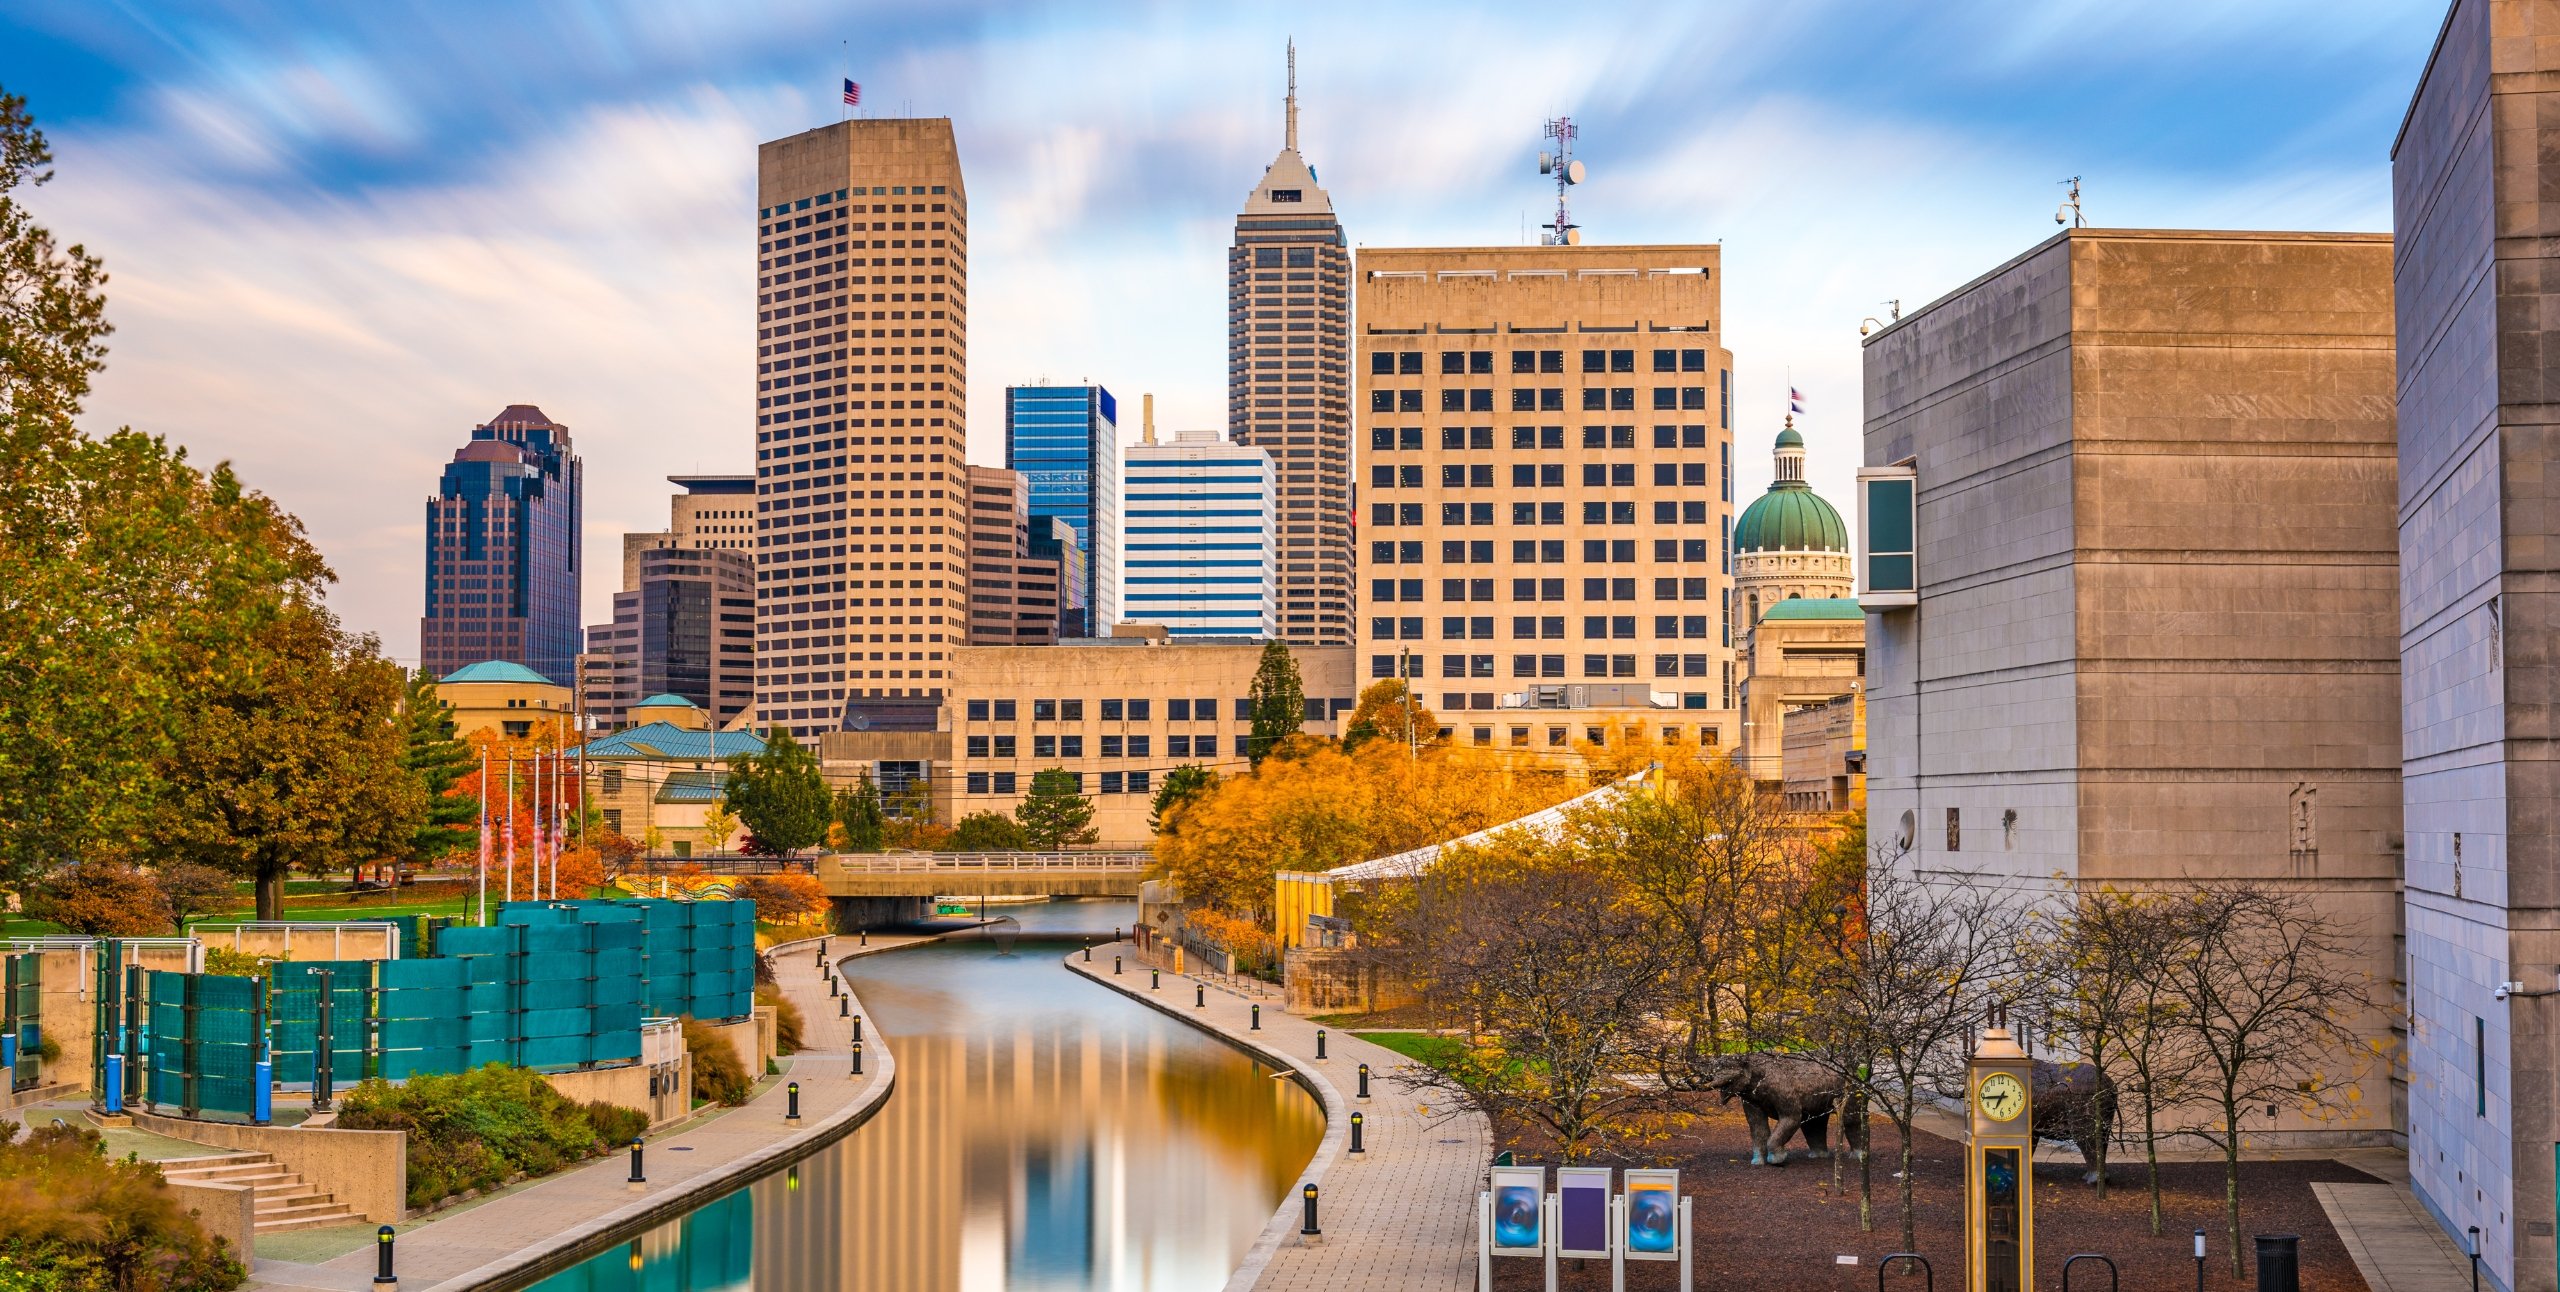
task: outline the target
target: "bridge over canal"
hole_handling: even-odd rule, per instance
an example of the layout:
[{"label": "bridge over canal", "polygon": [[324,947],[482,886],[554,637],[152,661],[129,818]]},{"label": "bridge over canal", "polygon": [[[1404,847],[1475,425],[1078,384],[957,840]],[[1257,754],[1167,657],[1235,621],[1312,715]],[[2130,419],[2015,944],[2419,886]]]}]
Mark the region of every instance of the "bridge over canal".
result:
[{"label": "bridge over canal", "polygon": [[828,854],[815,860],[814,873],[829,894],[841,928],[863,928],[910,921],[929,915],[934,897],[1057,896],[1113,896],[1135,898],[1153,855],[1145,851],[1068,851],[1058,852]]}]

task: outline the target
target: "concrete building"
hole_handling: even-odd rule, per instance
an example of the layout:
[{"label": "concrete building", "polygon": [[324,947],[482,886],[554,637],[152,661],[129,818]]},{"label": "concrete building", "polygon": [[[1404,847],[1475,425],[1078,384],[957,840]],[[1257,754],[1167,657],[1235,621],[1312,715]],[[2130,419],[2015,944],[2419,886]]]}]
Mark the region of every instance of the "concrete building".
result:
[{"label": "concrete building", "polygon": [[1279,636],[1275,470],[1267,450],[1227,441],[1212,430],[1178,431],[1169,442],[1147,441],[1126,450],[1121,586],[1123,621],[1163,626],[1173,638]]},{"label": "concrete building", "polygon": [[[653,854],[685,857],[716,852],[704,828],[709,812],[723,801],[728,761],[762,752],[765,740],[751,731],[712,731],[708,714],[679,696],[656,696],[631,709],[634,725],[570,751],[585,782],[585,801],[596,806],[603,829],[642,842]],[[735,834],[723,846],[735,847]]]},{"label": "concrete building", "polygon": [[842,723],[847,700],[865,696],[933,697],[949,685],[947,654],[967,637],[965,475],[967,202],[950,120],[891,118],[842,121],[761,145],[758,158],[756,556],[756,715],[807,740]]},{"label": "concrete building", "polygon": [[1056,641],[1060,605],[1057,564],[1031,556],[1027,487],[1019,472],[972,465],[967,470],[970,511],[969,597],[969,645],[1044,645]]},{"label": "concrete building", "polygon": [[1787,776],[1784,744],[1792,711],[1861,692],[1864,683],[1866,616],[1854,599],[1799,596],[1769,603],[1745,637],[1740,660],[1743,733],[1736,755],[1743,767],[1759,780],[1775,784]]},{"label": "concrete building", "polygon": [[547,747],[564,739],[575,740],[575,697],[571,689],[515,662],[491,660],[470,664],[443,676],[435,685],[436,698],[453,716],[457,736],[465,740],[485,732],[507,740],[541,740]]},{"label": "concrete building", "polygon": [[579,680],[591,729],[611,730],[630,722],[629,710],[647,696],[672,693],[706,709],[715,725],[727,726],[743,716],[754,696],[754,478],[750,476],[676,476],[668,530],[624,534],[621,590],[615,595],[613,620],[587,629],[588,653],[581,660]]},{"label": "concrete building", "polygon": [[1541,727],[1565,732],[1664,721],[1711,747],[1730,748],[1739,733],[1732,633],[1731,360],[1719,333],[1720,248],[1712,246],[1540,246],[1360,250],[1358,264],[1359,365],[1367,375],[1359,658],[1363,683],[1409,669],[1416,689],[1454,730],[1490,726],[1502,742],[1535,746]]},{"label": "concrete building", "polygon": [[1864,693],[1852,692],[1823,702],[1791,709],[1783,715],[1783,795],[1788,810],[1807,813],[1836,813],[1862,806],[1865,794],[1866,709]]},{"label": "concrete building", "polygon": [[2393,152],[2398,328],[2398,639],[2404,804],[2410,1167],[2414,1192],[2456,1241],[2477,1225],[2490,1284],[2546,1292],[2555,1287],[2554,1143],[2560,1143],[2555,968],[2560,968],[2560,763],[2554,763],[2553,645],[2560,640],[2560,509],[2553,504],[2560,370],[2554,359],[2560,248],[2560,131],[2550,121],[2560,3],[2456,0],[2417,88]]},{"label": "concrete building", "polygon": [[1028,515],[1033,523],[1054,518],[1069,524],[1084,564],[1079,580],[1088,591],[1088,616],[1066,626],[1064,636],[1106,631],[1118,619],[1117,549],[1120,526],[1120,455],[1116,398],[1100,385],[1057,386],[1045,384],[1006,387],[1006,468],[1019,473],[1027,486]]},{"label": "concrete building", "polygon": [[[1860,475],[1861,599],[1868,609],[1868,829],[1891,863],[1931,876],[1970,876],[2032,900],[2103,884],[2129,888],[2238,877],[2309,889],[2358,936],[2379,995],[2396,979],[2400,798],[2389,239],[2377,235],[2069,230],[1879,331],[1865,342],[1865,468]],[[2307,1098],[2252,1130],[2334,1144],[2390,1142],[2399,1126],[2389,1003],[2354,1023],[2374,1047],[2338,1054],[2319,1113]]]},{"label": "concrete building", "polygon": [[1864,674],[1863,613],[1852,600],[1853,572],[1848,531],[1838,512],[1805,483],[1805,442],[1790,416],[1775,441],[1775,475],[1766,492],[1745,509],[1734,525],[1734,600],[1739,609],[1738,646],[1743,734],[1738,758],[1761,780],[1775,782],[1783,777],[1782,719],[1791,707],[1820,703],[1855,690]]},{"label": "concrete building", "polygon": [[553,679],[571,679],[580,649],[583,465],[572,449],[568,429],[530,405],[511,405],[477,428],[442,472],[437,492],[427,503],[425,598],[420,650],[422,667],[439,677],[485,659],[512,661]]},{"label": "concrete building", "polygon": [[1029,524],[1026,552],[1031,558],[1047,563],[1057,571],[1057,633],[1062,636],[1088,635],[1093,613],[1091,587],[1087,579],[1091,565],[1071,525],[1059,517],[1033,518]]},{"label": "concrete building", "polygon": [[1249,195],[1236,221],[1229,257],[1229,434],[1234,443],[1266,450],[1279,473],[1281,636],[1292,644],[1349,644],[1355,637],[1350,337],[1350,251],[1328,195],[1300,151],[1292,44],[1282,148]]}]

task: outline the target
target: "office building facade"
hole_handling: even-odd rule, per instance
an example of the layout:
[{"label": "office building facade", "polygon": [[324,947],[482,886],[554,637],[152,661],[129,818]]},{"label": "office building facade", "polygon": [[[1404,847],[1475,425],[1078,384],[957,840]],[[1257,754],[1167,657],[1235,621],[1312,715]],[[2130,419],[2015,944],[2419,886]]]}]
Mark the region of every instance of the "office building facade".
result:
[{"label": "office building facade", "polygon": [[842,121],[761,145],[757,203],[756,714],[762,723],[788,727],[804,740],[842,724],[849,699],[870,696],[931,698],[948,686],[948,653],[966,639],[967,530],[965,473],[967,202],[950,120],[895,118]]},{"label": "office building facade", "polygon": [[1356,607],[1351,430],[1350,284],[1351,254],[1328,194],[1299,150],[1292,47],[1283,145],[1237,216],[1229,258],[1229,433],[1233,442],[1267,451],[1279,475],[1280,636],[1293,644],[1347,644],[1354,640]]},{"label": "office building facade", "polygon": [[1020,474],[1027,490],[1030,519],[1062,519],[1073,529],[1084,563],[1081,582],[1088,591],[1089,613],[1064,636],[1107,632],[1118,616],[1117,561],[1120,455],[1115,397],[1103,386],[1022,385],[1006,388],[1006,468]]},{"label": "office building facade", "polygon": [[569,430],[532,405],[512,405],[478,428],[442,471],[436,495],[427,501],[425,599],[420,648],[422,667],[439,678],[479,661],[498,660],[521,664],[560,686],[572,685],[581,648],[580,603],[583,563],[582,461],[573,453]]},{"label": "office building facade", "polygon": [[1169,442],[1136,444],[1127,449],[1121,579],[1124,621],[1163,626],[1171,638],[1278,637],[1276,482],[1272,461],[1264,449],[1229,442],[1211,430],[1178,431]]},{"label": "office building facade", "polygon": [[1056,562],[1032,557],[1026,484],[1018,472],[972,465],[967,468],[971,536],[968,596],[970,620],[969,645],[1043,645],[1056,641],[1060,602]]},{"label": "office building facade", "polygon": [[1633,725],[1678,742],[1730,749],[1738,732],[1731,618],[1731,359],[1719,332],[1720,249],[1713,246],[1543,246],[1361,250],[1358,260],[1359,365],[1364,375],[1360,668],[1364,682],[1408,671],[1415,687],[1461,739],[1560,752],[1590,731]]},{"label": "office building facade", "polygon": [[612,620],[587,629],[588,653],[578,674],[588,721],[595,730],[614,730],[634,722],[633,708],[652,697],[677,696],[701,709],[710,723],[723,728],[737,720],[752,702],[754,690],[754,476],[679,476],[668,478],[684,490],[672,497],[668,530],[625,534],[623,548],[623,585],[614,598]]}]

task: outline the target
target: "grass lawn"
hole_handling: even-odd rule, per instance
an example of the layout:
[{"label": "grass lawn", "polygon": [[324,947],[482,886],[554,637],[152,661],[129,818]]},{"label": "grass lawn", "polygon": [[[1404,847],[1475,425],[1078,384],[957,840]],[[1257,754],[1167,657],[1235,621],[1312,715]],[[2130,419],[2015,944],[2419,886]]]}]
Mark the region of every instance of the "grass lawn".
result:
[{"label": "grass lawn", "polygon": [[1411,1031],[1357,1031],[1354,1035],[1432,1067],[1442,1067],[1462,1053],[1463,1038]]}]

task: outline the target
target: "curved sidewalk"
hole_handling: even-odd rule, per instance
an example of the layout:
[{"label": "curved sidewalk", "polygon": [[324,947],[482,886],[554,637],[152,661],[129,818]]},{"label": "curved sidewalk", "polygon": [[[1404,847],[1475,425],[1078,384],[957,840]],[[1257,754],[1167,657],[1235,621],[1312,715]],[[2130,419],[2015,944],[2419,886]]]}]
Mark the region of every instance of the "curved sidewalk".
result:
[{"label": "curved sidewalk", "polygon": [[[1392,1292],[1472,1289],[1476,1272],[1474,1237],[1476,1199],[1491,1149],[1489,1126],[1480,1114],[1431,1105],[1430,1092],[1407,1093],[1387,1075],[1411,1062],[1402,1056],[1337,1030],[1327,1037],[1328,1060],[1315,1061],[1317,1024],[1281,1011],[1275,998],[1262,1000],[1261,1029],[1250,1028],[1253,1000],[1209,983],[1205,1008],[1194,1005],[1199,978],[1164,973],[1162,987],[1149,989],[1148,967],[1138,964],[1132,943],[1095,946],[1090,964],[1076,951],[1065,960],[1070,970],[1230,1041],[1296,1073],[1325,1108],[1327,1131],[1299,1180],[1319,1186],[1321,1238],[1310,1244],[1300,1237],[1302,1202],[1294,1187],[1226,1284],[1227,1292]],[[1364,1114],[1363,1154],[1348,1153],[1348,1116],[1354,1110]],[[1372,1067],[1371,1102],[1354,1102],[1359,1063]],[[1112,975],[1112,956],[1125,957],[1124,973]]]},{"label": "curved sidewalk", "polygon": [[[895,1063],[875,1028],[864,1031],[865,1076],[850,1078],[850,1023],[840,1017],[815,964],[816,939],[769,947],[782,991],[801,1009],[808,1046],[790,1059],[783,1079],[744,1105],[647,1142],[645,1191],[629,1191],[627,1156],[619,1153],[451,1213],[399,1228],[396,1272],[403,1290],[464,1289],[500,1283],[522,1285],[577,1263],[570,1253],[615,1235],[663,1223],[772,1167],[821,1147],[866,1120],[888,1096],[894,1081]],[[369,1290],[376,1255],[371,1245],[315,1266],[262,1259],[253,1270],[249,1288]],[[864,950],[851,937],[836,937],[830,943],[830,956],[839,959],[877,953],[932,938],[874,938]],[[794,1080],[801,1085],[801,1122],[786,1123],[787,1085]]]}]

